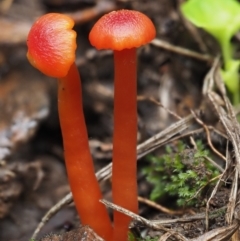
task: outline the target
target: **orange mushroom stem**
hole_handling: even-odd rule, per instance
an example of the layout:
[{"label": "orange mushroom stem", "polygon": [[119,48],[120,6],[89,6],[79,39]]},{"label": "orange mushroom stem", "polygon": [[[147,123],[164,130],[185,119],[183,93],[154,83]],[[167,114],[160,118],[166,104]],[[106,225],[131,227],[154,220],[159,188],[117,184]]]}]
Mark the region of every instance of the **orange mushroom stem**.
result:
[{"label": "orange mushroom stem", "polygon": [[[110,49],[114,50],[114,66],[115,70],[114,89],[114,123],[113,146],[113,159],[112,182],[113,202],[118,205],[138,214],[137,187],[137,167],[136,162],[137,130],[137,104],[136,100],[137,96],[137,65],[136,48],[149,42],[155,37],[156,33],[154,25],[149,18],[140,12],[128,10],[121,10],[119,11],[114,11],[101,17],[91,30],[89,37],[91,44],[98,49]],[[131,218],[114,210],[114,228],[113,241],[127,241],[128,228]]]},{"label": "orange mushroom stem", "polygon": [[66,167],[70,186],[75,204],[82,224],[91,226],[95,231],[99,235],[107,241],[112,241],[112,226],[105,206],[98,201],[103,198],[95,175],[93,162],[89,148],[88,137],[84,117],[81,94],[81,82],[78,70],[74,62],[75,58],[76,42],[76,32],[72,30],[74,23],[72,19],[62,14],[51,13],[43,16],[36,21],[30,30],[27,41],[28,49],[27,57],[32,65],[48,76],[59,79],[58,90],[58,102],[59,116],[63,139],[64,151]]},{"label": "orange mushroom stem", "polygon": [[[113,201],[114,203],[135,213],[138,213],[137,186],[137,167],[136,162],[137,130],[137,103],[136,99],[137,95],[136,66],[136,48],[126,49],[120,51],[114,51],[114,64],[115,68],[114,91],[114,123],[113,146],[113,162],[112,179]],[[128,227],[131,220],[131,218],[119,212],[114,211],[114,241],[127,240]]]}]

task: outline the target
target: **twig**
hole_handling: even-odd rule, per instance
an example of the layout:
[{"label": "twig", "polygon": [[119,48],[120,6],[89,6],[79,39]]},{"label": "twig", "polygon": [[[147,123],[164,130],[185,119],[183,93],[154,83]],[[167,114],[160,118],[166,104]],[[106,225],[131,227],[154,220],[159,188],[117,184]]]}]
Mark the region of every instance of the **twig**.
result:
[{"label": "twig", "polygon": [[183,55],[197,59],[202,61],[209,62],[213,62],[213,57],[209,55],[203,54],[201,54],[197,52],[184,48],[175,46],[165,41],[159,39],[155,39],[150,43],[157,47],[163,48],[164,49],[178,54]]},{"label": "twig", "polygon": [[71,203],[72,201],[72,193],[69,193],[48,211],[44,216],[38,225],[33,234],[31,238],[33,240],[35,240],[38,234],[43,227],[56,212],[57,212],[64,206]]},{"label": "twig", "polygon": [[208,183],[214,182],[212,181],[216,181],[215,180],[220,178],[221,180],[222,174],[219,175],[209,180],[205,185],[198,189],[198,191],[193,195],[195,196],[193,196],[189,199],[186,201],[188,202],[197,197],[200,192],[208,185],[210,184]]},{"label": "twig", "polygon": [[138,223],[146,226],[153,229],[162,231],[167,232],[179,239],[183,241],[189,241],[183,235],[177,232],[167,228],[161,225],[157,225],[154,223],[132,212],[126,209],[112,203],[105,200],[100,200],[101,204],[102,203],[108,207],[113,209],[126,215],[130,217],[136,222]]},{"label": "twig", "polygon": [[140,101],[149,101],[161,107],[165,110],[171,115],[175,117],[175,118],[179,120],[182,119],[181,117],[172,111],[167,108],[154,98],[152,97],[141,96],[137,96],[137,100]]},{"label": "twig", "polygon": [[82,24],[91,20],[101,15],[114,10],[117,9],[115,2],[100,0],[102,1],[96,1],[96,3],[93,7],[87,8],[83,10],[79,10],[74,12],[66,13],[65,14],[69,16],[74,20],[75,24]]},{"label": "twig", "polygon": [[[171,226],[172,224],[179,223],[177,224],[184,223],[191,223],[198,220],[204,220],[206,216],[206,213],[199,213],[194,215],[183,217],[174,219],[152,220],[150,221],[156,224],[158,224],[166,226]],[[218,209],[214,210],[209,213],[209,219],[213,219],[224,215],[226,213],[227,207],[225,206]]]},{"label": "twig", "polygon": [[191,109],[191,113],[192,113],[194,117],[198,124],[199,123],[203,127],[205,131],[207,136],[207,140],[210,147],[215,154],[216,154],[225,161],[226,161],[226,157],[221,154],[213,145],[211,141],[211,139],[209,131],[207,126],[196,116],[195,111],[194,113]]},{"label": "twig", "polygon": [[138,196],[138,201],[145,204],[149,205],[149,206],[158,210],[162,212],[166,213],[170,215],[181,215],[187,212],[185,211],[187,210],[172,210],[165,207],[159,204],[158,204],[155,202],[145,198]]}]

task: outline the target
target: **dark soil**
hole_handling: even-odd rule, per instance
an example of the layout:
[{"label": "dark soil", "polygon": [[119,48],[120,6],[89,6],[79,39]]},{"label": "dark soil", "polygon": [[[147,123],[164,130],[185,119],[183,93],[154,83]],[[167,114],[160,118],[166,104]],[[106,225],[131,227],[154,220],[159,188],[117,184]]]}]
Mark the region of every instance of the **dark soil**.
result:
[{"label": "dark soil", "polygon": [[[72,16],[76,22],[75,29],[78,35],[77,63],[82,77],[85,115],[90,140],[90,144],[95,163],[96,171],[111,162],[111,150],[113,115],[113,56],[111,51],[97,51],[89,44],[88,34],[92,26],[101,15],[110,11],[124,8],[139,10],[151,18],[157,28],[157,38],[166,41],[171,44],[204,53],[204,45],[208,55],[214,56],[219,52],[216,42],[202,31],[198,32],[203,41],[198,43],[194,34],[187,29],[179,10],[180,0],[146,0],[130,1],[86,0],[82,1],[72,0],[41,0],[37,1],[21,0],[2,0],[0,4],[0,156],[0,241],[25,241],[29,240],[44,214],[70,191],[65,170],[62,143],[57,110],[57,84],[55,80],[44,76],[32,67],[26,59],[26,40],[28,32],[35,19],[45,13],[50,12],[66,13]],[[164,107],[183,118],[189,115],[191,110],[195,110],[202,118],[204,122],[220,131],[223,135],[211,133],[212,142],[219,151],[225,155],[226,134],[208,99],[202,93],[203,80],[212,63],[161,48],[153,44],[138,49],[138,93],[140,97],[138,102],[139,126],[139,144],[175,123],[178,119],[149,99],[159,100]],[[223,212],[209,219],[209,229],[206,231],[205,206],[182,210],[176,207],[172,199],[163,199],[158,203],[172,210],[181,211],[181,215],[161,211],[141,202],[139,215],[148,219],[160,220],[193,217],[203,217],[184,222],[169,223],[166,227],[175,230],[187,238],[196,238],[211,230],[227,227],[231,222],[226,221],[226,209],[229,204],[229,197],[234,176],[228,171],[229,183],[220,187],[209,203],[209,212],[223,208]],[[79,238],[64,233],[78,228],[80,223],[73,203],[64,207],[45,224],[37,238],[41,238],[50,233],[56,233],[61,235],[47,236],[44,240],[83,240],[87,237]],[[142,157],[138,167],[139,195],[148,199],[152,187],[147,182],[141,171],[142,167],[148,165]],[[162,236],[164,232],[137,224],[139,230],[153,237]],[[111,200],[110,180],[102,183],[104,198]],[[205,131],[203,130],[193,137],[202,140],[208,147]],[[165,149],[165,143],[172,142],[170,137],[155,153],[160,155]],[[194,120],[187,130],[193,131],[200,127]],[[190,148],[194,148],[188,138],[181,138]],[[224,162],[215,156],[214,160],[224,167]],[[205,204],[211,194],[211,189],[205,198]],[[174,137],[185,133],[176,132]],[[95,240],[90,234],[89,240]],[[227,239],[213,239],[216,240],[229,240],[226,234]],[[200,240],[211,240],[204,237]],[[167,240],[178,240],[174,238]]]}]

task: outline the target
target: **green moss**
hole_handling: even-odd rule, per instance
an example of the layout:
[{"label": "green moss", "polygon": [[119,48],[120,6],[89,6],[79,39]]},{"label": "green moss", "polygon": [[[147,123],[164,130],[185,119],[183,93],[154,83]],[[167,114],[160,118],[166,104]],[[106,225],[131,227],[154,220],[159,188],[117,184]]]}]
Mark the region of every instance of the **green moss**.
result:
[{"label": "green moss", "polygon": [[[150,195],[150,199],[154,201],[163,197],[174,197],[178,206],[186,206],[201,205],[203,201],[203,195],[206,188],[214,184],[214,182],[208,183],[211,179],[219,175],[219,172],[205,157],[209,155],[208,150],[205,149],[201,142],[197,142],[197,151],[193,149],[188,149],[182,142],[178,142],[177,147],[175,151],[169,146],[166,147],[167,154],[158,157],[154,156],[149,156],[148,159],[150,165],[142,170],[146,177],[147,181],[154,186]],[[200,189],[202,189],[196,197],[195,196]]]}]

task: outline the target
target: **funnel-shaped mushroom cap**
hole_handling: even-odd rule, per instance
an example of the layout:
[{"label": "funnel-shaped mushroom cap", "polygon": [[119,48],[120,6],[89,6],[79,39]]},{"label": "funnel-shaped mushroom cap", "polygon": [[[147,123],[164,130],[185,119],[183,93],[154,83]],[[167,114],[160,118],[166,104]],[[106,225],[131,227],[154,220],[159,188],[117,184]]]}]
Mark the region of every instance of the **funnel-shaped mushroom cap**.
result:
[{"label": "funnel-shaped mushroom cap", "polygon": [[45,74],[52,77],[60,78],[66,76],[70,67],[75,61],[76,39],[76,32],[72,30],[74,25],[74,21],[69,17],[65,15],[61,14],[54,13],[50,13],[41,17],[35,22],[30,31],[28,35],[27,43],[28,49],[27,57],[31,64]]},{"label": "funnel-shaped mushroom cap", "polygon": [[107,49],[120,50],[134,48],[146,44],[152,40],[156,36],[156,31],[154,26],[151,20],[145,15],[137,11],[129,10],[121,10],[117,11],[114,11],[107,14],[100,18],[98,21],[93,27],[89,35],[89,39],[92,45],[98,49]]}]

